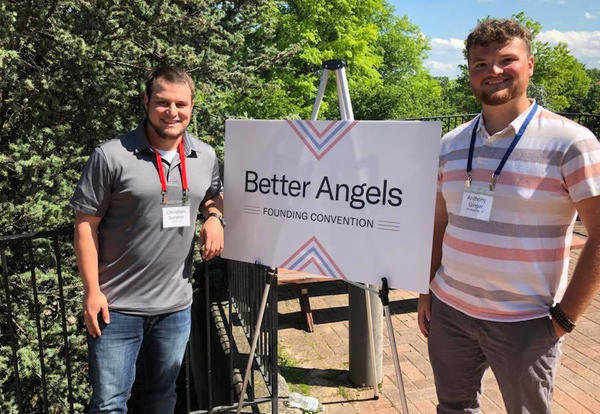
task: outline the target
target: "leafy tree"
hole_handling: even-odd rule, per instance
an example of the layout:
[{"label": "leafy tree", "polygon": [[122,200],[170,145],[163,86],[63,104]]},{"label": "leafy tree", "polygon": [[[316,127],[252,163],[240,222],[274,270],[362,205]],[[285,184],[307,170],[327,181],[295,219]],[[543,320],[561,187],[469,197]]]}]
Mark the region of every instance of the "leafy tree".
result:
[{"label": "leafy tree", "polygon": [[444,85],[443,95],[451,108],[449,113],[462,114],[475,113],[481,110],[481,103],[476,99],[472,93],[469,78],[467,65],[463,64],[458,66],[461,73],[457,79],[450,80]]},{"label": "leafy tree", "polygon": [[387,7],[379,19],[380,34],[375,45],[381,52],[383,59],[382,63],[378,68],[382,81],[374,87],[366,83],[362,82],[356,85],[353,95],[358,119],[396,119],[416,117],[446,113],[447,106],[442,95],[442,89],[439,84],[424,68],[423,63],[429,48],[429,43],[418,27],[409,21],[407,16],[398,17],[393,15],[393,8]]},{"label": "leafy tree", "polygon": [[[408,18],[395,16],[392,7],[383,0],[337,0],[325,2],[318,0],[292,0],[280,3],[277,10],[264,19],[276,21],[274,46],[281,50],[289,49],[300,43],[300,51],[289,58],[284,66],[261,73],[263,91],[237,102],[236,111],[256,118],[309,117],[318,89],[322,61],[330,59],[344,59],[347,63],[347,76],[356,119],[390,119],[408,116],[430,110],[429,106],[410,106],[415,102],[430,102],[440,97],[439,88],[423,68],[423,61],[429,46],[426,39]],[[334,82],[330,80],[319,118],[335,119],[339,117]]]},{"label": "leafy tree", "polygon": [[442,94],[442,88],[436,80],[425,72],[421,72],[407,80],[394,83],[385,83],[374,88],[358,87],[355,90],[353,103],[357,119],[400,119],[439,115],[446,113],[446,106]]},{"label": "leafy tree", "polygon": [[547,42],[535,41],[536,36],[541,32],[542,28],[540,23],[526,16],[524,11],[511,16],[527,27],[532,33],[533,40],[532,45],[532,51],[535,57],[535,65],[534,74],[530,81],[531,86],[529,92],[530,96],[534,97],[547,107],[555,111],[563,111],[587,95],[590,81],[583,64],[573,57],[566,44],[560,43],[555,46],[550,46]]},{"label": "leafy tree", "polygon": [[[571,55],[566,44],[560,42],[557,46],[551,47],[546,43],[534,42],[536,62],[533,76],[531,82],[536,88],[539,97],[541,102],[550,109],[557,111],[564,111],[586,97],[591,83],[583,64]],[[539,92],[544,92],[540,97]]]},{"label": "leafy tree", "polygon": [[589,88],[587,94],[584,98],[578,100],[571,105],[568,110],[570,112],[576,112],[598,114],[600,113],[600,69],[594,68],[586,69],[590,82]]}]

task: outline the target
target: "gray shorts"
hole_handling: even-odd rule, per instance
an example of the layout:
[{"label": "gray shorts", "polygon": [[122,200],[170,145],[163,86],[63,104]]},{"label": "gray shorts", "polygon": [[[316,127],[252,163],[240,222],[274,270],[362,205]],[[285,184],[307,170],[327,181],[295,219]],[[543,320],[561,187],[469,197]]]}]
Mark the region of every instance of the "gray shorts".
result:
[{"label": "gray shorts", "polygon": [[437,413],[478,413],[484,372],[489,366],[494,373],[500,388],[507,412],[511,414],[549,414],[555,375],[561,351],[562,341],[556,337],[551,321],[548,317],[518,322],[494,322],[473,318],[447,305],[432,295],[432,312],[428,344],[430,360],[432,365],[439,404],[437,409]]}]

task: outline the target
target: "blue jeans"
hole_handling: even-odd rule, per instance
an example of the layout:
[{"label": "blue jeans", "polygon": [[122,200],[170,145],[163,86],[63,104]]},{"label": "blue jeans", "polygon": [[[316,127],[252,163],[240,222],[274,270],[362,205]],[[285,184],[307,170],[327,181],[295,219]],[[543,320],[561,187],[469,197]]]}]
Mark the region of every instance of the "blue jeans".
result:
[{"label": "blue jeans", "polygon": [[136,374],[136,362],[139,353],[141,359],[144,394],[142,398],[143,412],[150,414],[165,414],[173,412],[176,401],[175,384],[180,368],[189,336],[191,323],[190,307],[181,311],[153,316],[133,315],[110,311],[110,324],[105,325],[100,315],[99,320],[102,333],[101,337],[95,338],[88,335],[89,377],[93,389],[89,413],[127,413],[127,403]]}]

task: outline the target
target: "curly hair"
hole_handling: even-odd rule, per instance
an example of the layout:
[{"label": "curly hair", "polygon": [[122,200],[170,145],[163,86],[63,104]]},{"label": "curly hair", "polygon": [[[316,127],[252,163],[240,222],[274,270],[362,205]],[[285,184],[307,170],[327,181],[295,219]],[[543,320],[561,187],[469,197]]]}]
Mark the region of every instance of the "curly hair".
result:
[{"label": "curly hair", "polygon": [[155,69],[147,79],[145,85],[145,92],[149,100],[151,97],[153,84],[155,80],[161,78],[169,82],[176,83],[186,84],[190,87],[192,99],[194,98],[195,85],[192,79],[184,69],[172,66],[163,66]]},{"label": "curly hair", "polygon": [[512,19],[487,19],[480,22],[468,36],[465,42],[467,60],[469,57],[469,52],[473,46],[487,46],[491,43],[496,43],[503,44],[515,38],[521,38],[525,43],[529,57],[532,54],[531,47],[532,36],[530,31],[516,20]]}]

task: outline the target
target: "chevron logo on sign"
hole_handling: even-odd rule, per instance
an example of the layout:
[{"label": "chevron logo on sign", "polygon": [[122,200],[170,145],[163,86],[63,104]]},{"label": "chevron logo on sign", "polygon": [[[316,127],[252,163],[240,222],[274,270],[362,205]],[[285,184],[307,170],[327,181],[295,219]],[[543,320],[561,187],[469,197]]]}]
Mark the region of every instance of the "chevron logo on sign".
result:
[{"label": "chevron logo on sign", "polygon": [[318,130],[314,121],[288,120],[288,123],[295,133],[311,152],[318,161],[328,152],[355,126],[358,121],[331,121],[325,125],[325,129]]},{"label": "chevron logo on sign", "polygon": [[[288,258],[280,267],[296,271],[322,275],[346,280],[347,278],[318,240],[314,235]],[[311,267],[314,270],[306,270]]]}]

